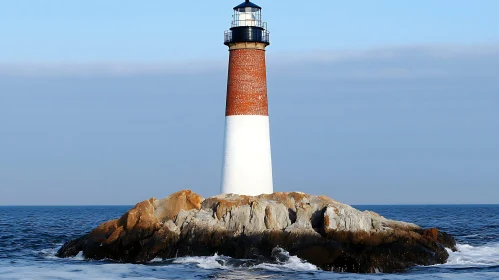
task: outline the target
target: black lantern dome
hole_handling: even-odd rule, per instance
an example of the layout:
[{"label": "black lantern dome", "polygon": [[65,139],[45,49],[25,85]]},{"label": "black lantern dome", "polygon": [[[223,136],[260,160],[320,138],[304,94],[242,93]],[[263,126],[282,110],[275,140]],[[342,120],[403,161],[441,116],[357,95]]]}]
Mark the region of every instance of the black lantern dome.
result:
[{"label": "black lantern dome", "polygon": [[266,22],[262,22],[261,7],[247,0],[234,8],[233,20],[229,31],[225,31],[225,36],[224,43],[228,45],[241,42],[255,42],[263,43],[267,45],[269,44],[269,33],[267,30],[267,26]]},{"label": "black lantern dome", "polygon": [[245,2],[235,7],[234,6],[234,10],[240,9],[241,8],[245,8],[247,7],[259,9],[261,10],[261,7],[253,3],[248,0],[245,1]]}]

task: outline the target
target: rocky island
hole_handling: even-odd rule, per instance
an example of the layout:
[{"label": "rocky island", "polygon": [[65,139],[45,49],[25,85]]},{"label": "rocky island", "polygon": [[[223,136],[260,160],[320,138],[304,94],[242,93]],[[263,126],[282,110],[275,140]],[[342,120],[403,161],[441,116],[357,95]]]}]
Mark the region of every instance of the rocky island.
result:
[{"label": "rocky island", "polygon": [[416,265],[429,265],[445,263],[449,255],[446,249],[456,250],[454,237],[434,228],[424,229],[412,223],[390,220],[370,211],[362,212],[325,196],[314,196],[298,192],[265,194],[256,196],[225,194],[205,199],[192,191],[183,190],[160,200],[153,198],[139,203],[120,218],[105,222],[87,234],[64,244],[57,253],[57,257],[72,257],[81,252],[86,259],[108,259],[120,262],[145,263],[155,258],[166,259],[185,256],[211,256],[215,254],[247,259],[271,259],[276,248],[280,248],[324,270],[361,273],[397,272]]}]

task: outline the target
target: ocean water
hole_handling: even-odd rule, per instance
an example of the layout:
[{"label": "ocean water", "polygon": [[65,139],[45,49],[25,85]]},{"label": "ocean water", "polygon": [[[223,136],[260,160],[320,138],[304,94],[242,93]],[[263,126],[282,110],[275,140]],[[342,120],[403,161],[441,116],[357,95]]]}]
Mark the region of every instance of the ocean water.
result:
[{"label": "ocean water", "polygon": [[314,266],[282,251],[273,263],[259,263],[253,260],[239,260],[217,255],[209,257],[189,257],[167,260],[157,259],[146,265],[122,264],[105,261],[86,261],[80,256],[68,259],[60,259],[55,256],[57,249],[66,241],[84,234],[104,221],[119,217],[131,207],[127,206],[81,207],[0,207],[0,279],[499,279],[499,205],[436,205],[432,206],[355,206],[361,210],[372,210],[388,218],[412,222],[425,227],[436,227],[451,234],[457,239],[459,252],[450,253],[450,258],[446,264],[426,267],[415,267],[405,272],[396,274],[378,274],[362,275],[321,271]]}]

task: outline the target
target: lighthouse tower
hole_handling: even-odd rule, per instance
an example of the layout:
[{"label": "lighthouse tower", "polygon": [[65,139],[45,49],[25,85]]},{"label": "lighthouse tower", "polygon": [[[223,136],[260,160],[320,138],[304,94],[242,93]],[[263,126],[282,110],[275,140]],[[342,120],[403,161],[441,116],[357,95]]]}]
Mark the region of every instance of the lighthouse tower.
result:
[{"label": "lighthouse tower", "polygon": [[266,22],[262,22],[261,7],[247,0],[234,8],[233,20],[230,30],[225,32],[224,42],[229,48],[229,62],[226,103],[226,115],[224,153],[221,192],[248,195],[256,195],[273,192],[271,153],[266,76],[265,49],[269,44],[269,33],[266,26]]}]

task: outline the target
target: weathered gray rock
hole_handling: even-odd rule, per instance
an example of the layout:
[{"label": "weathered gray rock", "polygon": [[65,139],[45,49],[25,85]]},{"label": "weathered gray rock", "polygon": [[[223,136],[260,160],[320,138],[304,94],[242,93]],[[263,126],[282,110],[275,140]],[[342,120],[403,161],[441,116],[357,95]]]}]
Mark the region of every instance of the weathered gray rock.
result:
[{"label": "weathered gray rock", "polygon": [[452,237],[435,229],[425,230],[416,225],[387,219],[373,212],[367,211],[362,212],[324,196],[313,196],[298,192],[266,194],[254,197],[228,194],[205,199],[190,191],[181,191],[161,200],[151,199],[138,204],[119,219],[104,223],[85,236],[67,243],[57,252],[60,257],[74,256],[81,251],[86,258],[97,259],[107,258],[125,262],[143,263],[157,257],[168,258],[184,256],[221,254],[237,258],[252,258],[271,257],[273,248],[282,248],[326,270],[357,272],[396,271],[415,265],[427,265],[446,262],[448,254],[444,247],[455,249],[455,242]]},{"label": "weathered gray rock", "polygon": [[324,214],[325,228],[326,231],[343,231],[356,232],[360,231],[369,232],[385,232],[397,227],[416,230],[420,229],[420,227],[414,224],[390,220],[387,219],[374,212],[368,211],[362,212],[350,206],[336,202],[328,205]]}]

